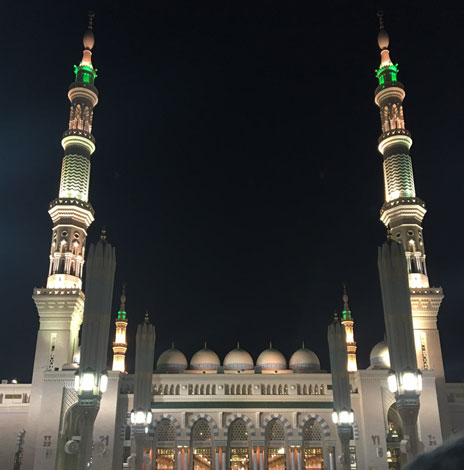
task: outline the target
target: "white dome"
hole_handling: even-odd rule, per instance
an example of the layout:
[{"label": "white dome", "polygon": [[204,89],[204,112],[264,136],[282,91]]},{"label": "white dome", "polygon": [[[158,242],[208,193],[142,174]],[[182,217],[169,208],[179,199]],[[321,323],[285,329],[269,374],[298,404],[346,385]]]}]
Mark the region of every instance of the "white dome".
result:
[{"label": "white dome", "polygon": [[160,355],[158,359],[156,369],[162,371],[182,371],[186,369],[188,365],[187,360],[184,354],[178,350],[173,347],[166,350]]},{"label": "white dome", "polygon": [[72,359],[72,363],[75,364],[79,365],[80,363],[80,355],[81,353],[80,346],[77,347]]},{"label": "white dome", "polygon": [[259,356],[256,365],[260,369],[286,370],[287,366],[286,360],[283,354],[279,351],[271,347],[263,351]]},{"label": "white dome", "polygon": [[320,362],[316,354],[312,351],[303,347],[296,351],[291,357],[289,362],[289,366],[292,370],[305,372],[308,371],[320,371]]},{"label": "white dome", "polygon": [[237,348],[229,352],[225,357],[223,362],[224,368],[229,370],[231,369],[248,370],[252,370],[254,367],[254,362],[250,354],[245,350],[238,347]]},{"label": "white dome", "polygon": [[390,369],[391,367],[390,362],[390,358],[387,341],[384,340],[375,345],[371,351],[370,356],[370,363],[372,368],[377,369]]},{"label": "white dome", "polygon": [[194,370],[217,370],[220,366],[220,361],[218,355],[213,351],[205,347],[194,354],[190,362],[190,368]]}]

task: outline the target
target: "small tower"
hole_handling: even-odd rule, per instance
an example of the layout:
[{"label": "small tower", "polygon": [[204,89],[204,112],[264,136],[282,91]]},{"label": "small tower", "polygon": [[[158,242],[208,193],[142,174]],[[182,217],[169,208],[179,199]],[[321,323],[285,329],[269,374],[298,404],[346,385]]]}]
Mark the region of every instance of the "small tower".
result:
[{"label": "small tower", "polygon": [[343,287],[344,292],[343,295],[343,299],[344,305],[342,313],[342,320],[341,322],[345,330],[347,349],[347,368],[348,372],[353,372],[357,371],[357,367],[356,352],[357,348],[356,343],[354,340],[354,323],[349,306],[348,302],[348,298],[346,285],[344,282]]},{"label": "small tower", "polygon": [[126,331],[128,323],[125,305],[126,299],[125,284],[123,284],[122,291],[120,308],[117,314],[117,318],[115,323],[116,327],[115,340],[113,343],[113,361],[112,370],[126,373],[125,364],[125,354],[127,350],[127,346]]}]

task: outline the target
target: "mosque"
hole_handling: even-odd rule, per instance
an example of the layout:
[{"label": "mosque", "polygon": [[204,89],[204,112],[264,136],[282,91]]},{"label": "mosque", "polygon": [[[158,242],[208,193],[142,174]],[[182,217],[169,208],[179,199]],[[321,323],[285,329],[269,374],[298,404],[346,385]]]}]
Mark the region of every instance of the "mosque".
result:
[{"label": "mosque", "polygon": [[[152,377],[152,419],[146,431],[144,470],[317,470],[339,468],[340,445],[336,425],[332,422],[333,400],[331,374],[322,370],[317,355],[303,345],[288,359],[271,345],[255,359],[238,344],[223,360],[206,345],[189,359],[173,346],[159,356]],[[64,153],[58,197],[49,204],[49,212],[53,225],[46,287],[34,288],[33,295],[40,319],[31,384],[0,383],[0,461],[4,470],[71,470],[77,467],[73,443],[79,440],[81,423],[76,413],[78,397],[74,387],[74,377],[80,361],[79,334],[83,318],[85,296],[82,287],[87,230],[94,219],[94,211],[89,201],[90,161],[96,147],[92,131],[94,109],[99,100],[92,57],[93,42],[92,17],[84,37],[84,52],[68,94],[70,105],[69,126],[62,138]],[[398,67],[390,59],[388,35],[382,24],[378,38],[380,54],[375,101],[380,110],[381,132],[377,147],[383,158],[385,200],[379,215],[390,237],[403,245],[407,261],[417,361],[422,377],[418,423],[419,436],[425,451],[433,449],[454,433],[464,430],[464,384],[446,384],[437,321],[443,293],[441,288],[430,286],[427,273],[422,221],[426,211],[425,204],[416,194],[410,153],[411,134],[406,127],[403,106],[406,91],[398,78]],[[390,367],[387,341],[381,341],[371,350],[369,367],[364,371],[357,368],[354,323],[345,289],[342,323],[345,327],[352,408],[355,414],[350,448],[352,469],[377,470],[402,468],[401,446],[403,431],[394,396],[386,384]],[[126,330],[128,321],[124,291],[117,314],[112,366],[95,423],[92,470],[130,469],[130,459],[134,452],[134,435],[130,420],[134,394],[134,375],[126,373],[125,358],[127,347]]]}]

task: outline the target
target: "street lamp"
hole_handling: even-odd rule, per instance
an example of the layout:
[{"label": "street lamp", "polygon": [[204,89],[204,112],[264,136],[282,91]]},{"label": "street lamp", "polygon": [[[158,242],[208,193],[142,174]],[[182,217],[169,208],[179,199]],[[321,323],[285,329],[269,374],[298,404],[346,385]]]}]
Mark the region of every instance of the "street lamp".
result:
[{"label": "street lamp", "polygon": [[106,392],[108,384],[108,376],[106,371],[100,374],[94,372],[91,368],[87,368],[83,373],[76,372],[74,380],[74,388],[77,393],[78,391],[78,396],[83,396],[87,397],[92,396],[98,396]]},{"label": "street lamp", "polygon": [[341,425],[352,425],[354,422],[354,414],[353,410],[347,411],[349,410],[344,409],[338,412],[334,410],[332,414],[332,420],[334,424]]},{"label": "street lamp", "polygon": [[146,434],[148,431],[148,425],[150,425],[152,421],[152,411],[145,411],[140,408],[137,411],[133,410],[131,412],[130,419],[131,423],[134,427],[134,432],[139,434],[143,430]]}]

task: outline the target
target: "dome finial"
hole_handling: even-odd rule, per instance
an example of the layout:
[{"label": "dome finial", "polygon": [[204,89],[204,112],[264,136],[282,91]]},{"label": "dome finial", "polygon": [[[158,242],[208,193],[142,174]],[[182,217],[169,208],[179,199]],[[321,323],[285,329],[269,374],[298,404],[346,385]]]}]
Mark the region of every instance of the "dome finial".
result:
[{"label": "dome finial", "polygon": [[381,61],[383,65],[386,61],[390,61],[389,53],[387,49],[389,45],[389,36],[385,28],[383,20],[383,11],[378,11],[377,14],[379,20],[379,24],[380,30],[378,36],[378,45],[383,52]]},{"label": "dome finial", "polygon": [[305,343],[303,339],[302,344],[302,349],[306,348],[305,347]]},{"label": "dome finial", "polygon": [[240,349],[240,344],[238,339],[237,342],[237,349]]},{"label": "dome finial", "polygon": [[95,12],[91,10],[88,13],[89,20],[88,27],[89,30],[93,30],[93,20],[95,16]]},{"label": "dome finial", "polygon": [[171,349],[175,349],[175,345],[174,340],[172,340]]},{"label": "dome finial", "polygon": [[346,282],[343,282],[343,294],[344,310],[349,311],[348,298],[347,290],[347,286]]},{"label": "dome finial", "polygon": [[148,324],[150,323],[149,319],[149,315],[148,310],[146,310],[144,319],[144,323]]},{"label": "dome finial", "polygon": [[204,345],[204,349],[207,349],[207,343],[205,340]]},{"label": "dome finial", "polygon": [[106,241],[107,238],[106,233],[106,228],[107,227],[103,226],[101,232],[100,238],[102,241]]},{"label": "dome finial", "polygon": [[272,349],[272,342],[270,339],[269,344],[269,349]]}]

